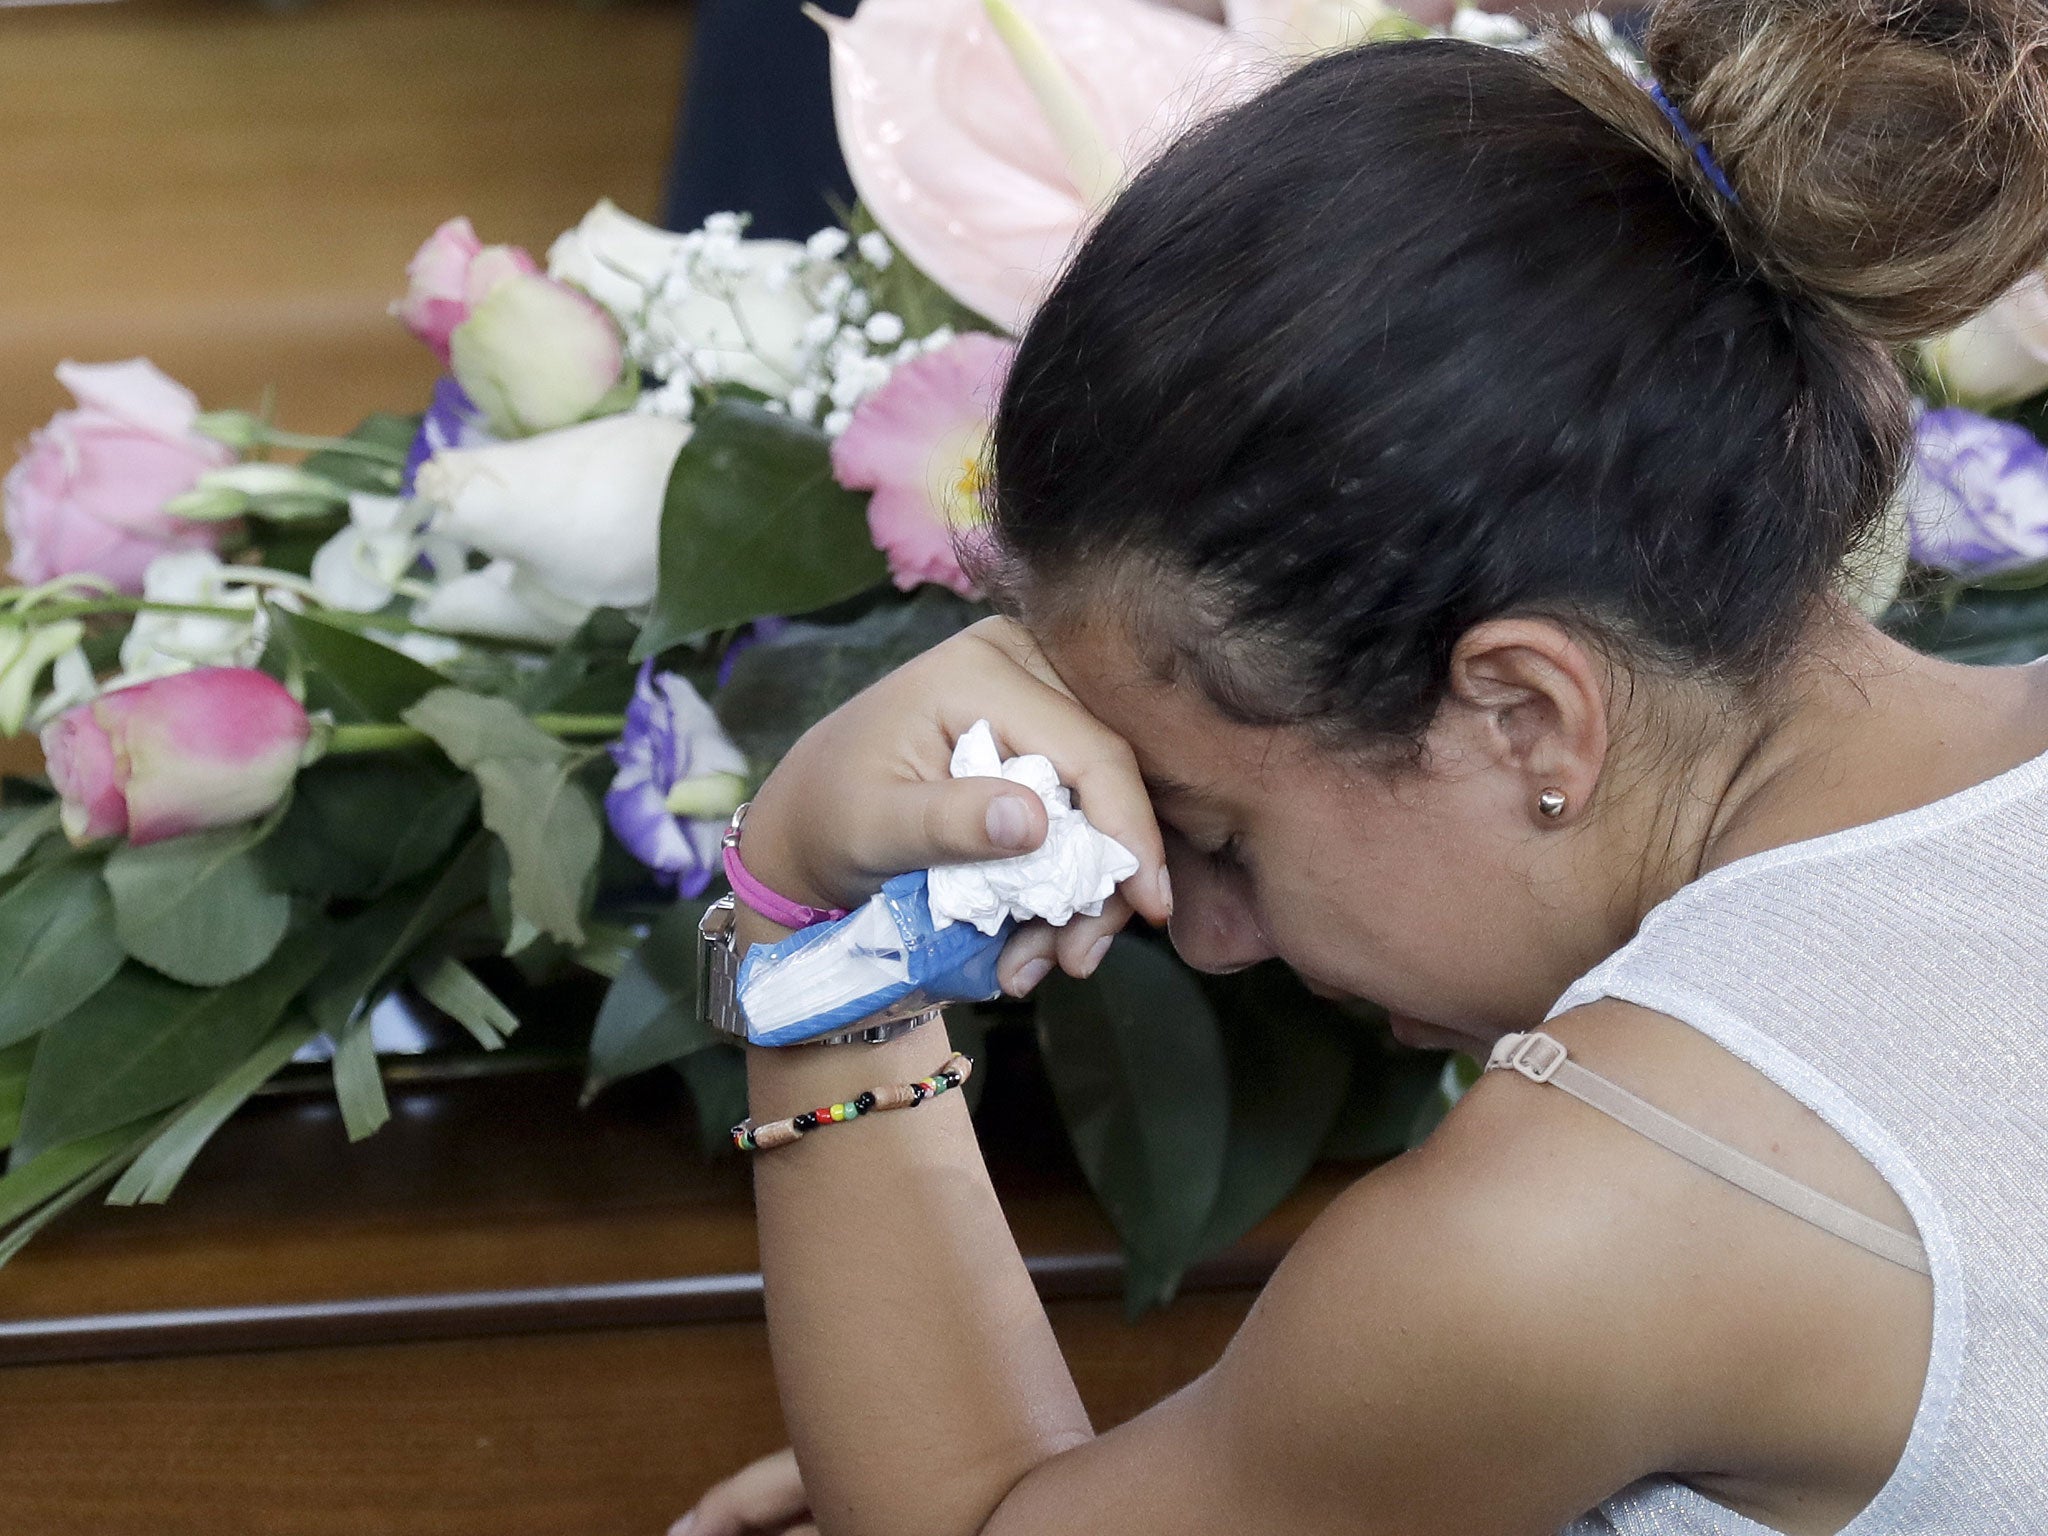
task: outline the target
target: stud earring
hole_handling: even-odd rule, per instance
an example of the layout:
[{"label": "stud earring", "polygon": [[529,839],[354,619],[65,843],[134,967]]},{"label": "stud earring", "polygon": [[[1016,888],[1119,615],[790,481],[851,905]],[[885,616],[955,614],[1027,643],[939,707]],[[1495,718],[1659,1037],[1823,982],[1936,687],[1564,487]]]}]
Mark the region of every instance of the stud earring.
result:
[{"label": "stud earring", "polygon": [[1553,787],[1544,789],[1537,798],[1537,808],[1545,818],[1556,819],[1562,815],[1567,805],[1567,796],[1562,790]]}]

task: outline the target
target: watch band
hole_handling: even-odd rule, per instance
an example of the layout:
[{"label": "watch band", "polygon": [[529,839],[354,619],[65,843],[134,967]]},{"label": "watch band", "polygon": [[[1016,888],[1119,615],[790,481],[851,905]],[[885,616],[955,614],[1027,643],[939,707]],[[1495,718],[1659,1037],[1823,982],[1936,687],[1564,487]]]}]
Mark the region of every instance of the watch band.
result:
[{"label": "watch band", "polygon": [[[699,1016],[714,1029],[745,1042],[749,1039],[747,1022],[737,994],[739,958],[735,951],[734,928],[738,903],[730,893],[713,902],[698,925],[700,935],[697,994]],[[942,1007],[918,1002],[876,1014],[856,1028],[798,1042],[805,1045],[882,1044],[941,1017]]]}]

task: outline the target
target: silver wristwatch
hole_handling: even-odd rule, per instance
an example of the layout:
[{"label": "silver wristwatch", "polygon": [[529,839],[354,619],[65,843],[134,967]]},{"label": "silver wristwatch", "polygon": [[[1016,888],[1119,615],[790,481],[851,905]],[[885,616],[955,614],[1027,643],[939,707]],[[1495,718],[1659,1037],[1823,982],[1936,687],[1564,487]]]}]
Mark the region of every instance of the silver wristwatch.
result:
[{"label": "silver wristwatch", "polygon": [[[736,898],[729,894],[712,903],[699,923],[698,1006],[700,1017],[713,1028],[744,1041],[748,1038],[747,1022],[737,995],[739,959],[735,951]],[[799,1042],[826,1045],[859,1043],[880,1044],[902,1036],[941,1016],[941,1008],[916,997],[870,1017],[856,1028]]]}]

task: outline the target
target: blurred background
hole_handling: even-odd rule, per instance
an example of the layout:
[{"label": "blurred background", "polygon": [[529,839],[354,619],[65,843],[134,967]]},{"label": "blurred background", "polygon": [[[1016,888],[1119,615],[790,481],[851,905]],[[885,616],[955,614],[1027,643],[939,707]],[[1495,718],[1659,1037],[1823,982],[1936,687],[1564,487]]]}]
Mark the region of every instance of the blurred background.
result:
[{"label": "blurred background", "polygon": [[284,8],[242,0],[119,0],[48,4],[9,0],[0,7],[0,437],[11,448],[69,399],[50,374],[59,358],[99,361],[145,354],[213,407],[256,406],[273,381],[279,420],[303,431],[344,431],[368,412],[426,396],[435,360],[384,313],[420,240],[446,217],[468,213],[485,240],[544,247],[602,194],[638,215],[658,217],[691,27],[690,6],[646,0],[593,6],[568,0],[319,0]]}]

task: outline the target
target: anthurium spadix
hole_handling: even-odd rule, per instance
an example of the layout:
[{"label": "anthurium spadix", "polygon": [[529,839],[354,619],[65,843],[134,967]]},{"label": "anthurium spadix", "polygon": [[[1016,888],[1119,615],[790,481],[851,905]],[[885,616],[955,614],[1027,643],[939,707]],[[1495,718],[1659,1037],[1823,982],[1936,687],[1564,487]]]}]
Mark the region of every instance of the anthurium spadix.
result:
[{"label": "anthurium spadix", "polygon": [[1034,26],[1010,0],[983,0],[983,6],[999,38],[1012,57],[1067,159],[1066,174],[1075,192],[1091,207],[1106,202],[1121,185],[1126,171],[1122,161],[1093,118],[1073,77]]},{"label": "anthurium spadix", "polygon": [[835,111],[842,148],[861,199],[902,253],[962,303],[1006,330],[1017,331],[1107,196],[1183,127],[1255,90],[1272,56],[1213,23],[1147,0],[864,0],[850,20],[814,13],[830,33]]}]

